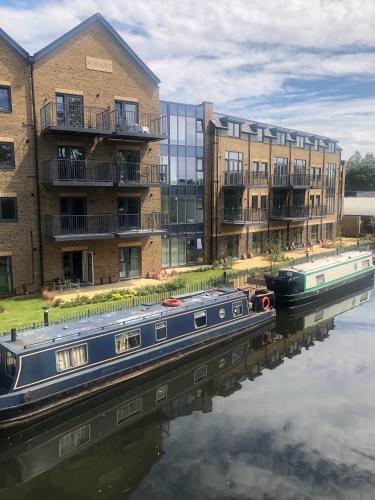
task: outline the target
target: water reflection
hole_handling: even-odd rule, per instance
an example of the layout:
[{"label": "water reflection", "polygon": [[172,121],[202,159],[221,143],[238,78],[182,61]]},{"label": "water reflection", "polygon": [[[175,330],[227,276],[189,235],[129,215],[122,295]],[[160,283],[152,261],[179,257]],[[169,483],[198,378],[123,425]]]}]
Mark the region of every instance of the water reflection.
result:
[{"label": "water reflection", "polygon": [[372,430],[375,413],[374,347],[373,328],[375,313],[369,289],[303,315],[280,314],[273,326],[240,338],[166,373],[161,373],[140,383],[121,387],[69,411],[26,429],[2,437],[0,443],[0,498],[17,500],[35,498],[62,499],[177,498],[297,498],[375,498],[375,434]]}]

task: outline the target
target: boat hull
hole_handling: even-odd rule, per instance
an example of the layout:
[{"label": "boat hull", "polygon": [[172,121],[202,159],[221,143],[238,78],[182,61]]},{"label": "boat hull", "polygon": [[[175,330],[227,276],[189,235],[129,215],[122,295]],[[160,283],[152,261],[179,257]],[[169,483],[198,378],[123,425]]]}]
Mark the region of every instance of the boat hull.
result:
[{"label": "boat hull", "polygon": [[230,324],[223,328],[215,328],[183,342],[172,342],[169,348],[165,348],[160,352],[155,352],[153,357],[149,354],[142,358],[138,357],[120,368],[114,364],[99,368],[95,371],[90,370],[86,377],[83,373],[73,386],[62,388],[58,383],[52,384],[42,384],[31,391],[18,391],[0,396],[0,429],[9,428],[42,418],[63,408],[72,405],[77,401],[81,401],[109,388],[174,363],[188,356],[192,356],[197,353],[243,334],[254,331],[274,321],[275,317],[275,310],[271,310],[252,315]]},{"label": "boat hull", "polygon": [[374,286],[374,269],[372,268],[367,272],[363,273],[360,275],[345,279],[339,282],[314,291],[287,295],[278,293],[275,290],[275,302],[276,308],[297,308],[301,310],[310,308],[322,304],[327,301],[336,299],[345,294],[370,286]]}]

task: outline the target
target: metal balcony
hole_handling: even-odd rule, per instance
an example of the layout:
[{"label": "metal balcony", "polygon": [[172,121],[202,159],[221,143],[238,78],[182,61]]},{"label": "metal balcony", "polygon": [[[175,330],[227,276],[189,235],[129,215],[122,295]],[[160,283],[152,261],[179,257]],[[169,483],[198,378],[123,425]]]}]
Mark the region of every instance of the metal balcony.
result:
[{"label": "metal balcony", "polygon": [[103,239],[112,239],[116,237],[138,237],[164,233],[162,217],[161,213],[152,213],[148,214],[109,214],[87,215],[47,215],[44,219],[44,234],[48,237],[56,241],[92,240]]},{"label": "metal balcony", "polygon": [[310,176],[310,187],[313,188],[324,188],[326,185],[326,176],[321,175],[319,176]]},{"label": "metal balcony", "polygon": [[309,205],[300,205],[302,206],[278,207],[271,207],[270,219],[285,220],[305,220],[309,215]]},{"label": "metal balcony", "polygon": [[110,112],[111,122],[115,137],[119,138],[130,139],[138,141],[155,141],[165,139],[167,136],[168,127],[167,120],[167,115],[160,115],[135,111],[127,111],[119,113],[118,111],[114,110]]},{"label": "metal balcony", "polygon": [[269,182],[269,180],[267,172],[251,172],[250,179],[250,185],[253,186],[268,186]]},{"label": "metal balcony", "polygon": [[257,208],[259,209],[246,209],[240,208],[236,209],[230,208],[224,208],[223,219],[223,223],[227,224],[244,225],[248,225],[261,224],[267,221],[267,209]]},{"label": "metal balcony", "polygon": [[313,219],[316,218],[325,217],[327,214],[327,206],[325,205],[321,205],[319,206],[309,206],[309,218]]},{"label": "metal balcony", "polygon": [[41,108],[41,128],[43,133],[66,133],[80,135],[90,135],[109,136],[121,139],[126,139],[136,141],[155,141],[167,138],[167,116],[135,111],[119,112],[109,108],[101,108],[86,106],[78,104],[63,104],[53,101],[48,103]]},{"label": "metal balcony", "polygon": [[44,133],[58,133],[62,132],[71,134],[90,135],[101,135],[99,136],[111,135],[112,131],[111,122],[111,112],[109,108],[100,108],[81,105],[70,104],[65,106],[52,101],[41,108],[41,128]]},{"label": "metal balcony", "polygon": [[268,178],[267,174],[258,172],[240,171],[224,171],[224,186],[233,187],[240,187],[242,188],[256,186],[264,186],[268,185]]},{"label": "metal balcony", "polygon": [[44,162],[44,180],[46,184],[57,186],[112,186],[116,185],[120,187],[155,187],[167,184],[167,165],[102,161],[84,160],[67,160],[55,159]]},{"label": "metal balcony", "polygon": [[305,174],[276,174],[272,176],[272,188],[287,188],[291,187],[295,189],[308,189],[310,186],[310,176]]}]

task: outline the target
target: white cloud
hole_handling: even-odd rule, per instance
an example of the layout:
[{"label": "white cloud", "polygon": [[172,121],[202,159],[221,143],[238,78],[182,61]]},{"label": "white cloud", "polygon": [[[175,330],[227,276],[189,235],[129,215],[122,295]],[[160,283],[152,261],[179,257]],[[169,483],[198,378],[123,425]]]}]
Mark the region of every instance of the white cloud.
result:
[{"label": "white cloud", "polygon": [[[317,88],[315,97],[310,86],[306,92],[298,90],[299,99],[306,97],[306,103],[284,107],[274,102],[284,104],[286,95],[290,99],[294,90],[290,79],[308,80],[335,77],[345,81],[375,78],[375,31],[373,27],[375,4],[374,0],[275,0],[254,0],[250,3],[243,0],[188,0],[184,2],[169,0],[138,0],[136,4],[130,0],[119,0],[110,3],[103,0],[81,0],[75,3],[55,0],[38,4],[32,8],[22,8],[16,5],[0,6],[1,26],[30,52],[36,51],[96,11],[101,11],[132,47],[162,80],[161,95],[166,99],[191,102],[214,101],[220,109],[235,110],[239,99],[249,102],[249,109],[238,108],[238,114],[265,121],[281,115],[285,126],[303,128],[340,139],[350,154],[356,147],[371,151],[372,145],[368,130],[374,115],[372,101],[357,94],[348,96],[348,101],[333,98],[323,104]],[[254,99],[272,100],[272,106],[258,106]],[[371,109],[363,113],[369,104]]]}]

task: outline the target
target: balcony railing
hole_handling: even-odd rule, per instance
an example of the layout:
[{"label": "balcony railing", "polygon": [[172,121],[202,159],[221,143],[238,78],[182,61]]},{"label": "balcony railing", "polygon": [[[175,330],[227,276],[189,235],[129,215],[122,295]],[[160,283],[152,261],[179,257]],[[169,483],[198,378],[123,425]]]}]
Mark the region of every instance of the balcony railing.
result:
[{"label": "balcony railing", "polygon": [[87,215],[61,215],[55,216],[49,215],[45,216],[44,225],[44,231],[47,236],[56,240],[87,239],[110,239],[116,236],[136,235],[140,236],[152,233],[158,233],[162,232],[165,225],[163,220],[166,216],[159,213],[151,213],[149,214],[109,214]]},{"label": "balcony railing", "polygon": [[290,187],[307,189],[310,185],[310,176],[305,174],[276,174],[272,176],[272,187],[282,188],[286,188]]},{"label": "balcony railing", "polygon": [[101,108],[86,106],[78,104],[64,104],[53,101],[48,103],[41,108],[41,125],[42,131],[49,132],[62,132],[82,134],[109,135],[113,135],[119,138],[132,138],[135,140],[161,140],[167,136],[167,116],[135,111],[121,112],[108,108]]},{"label": "balcony railing", "polygon": [[287,174],[276,174],[272,176],[272,187],[278,187],[285,188],[289,187],[289,175]]},{"label": "balcony railing", "polygon": [[244,186],[268,185],[268,177],[267,173],[256,172],[242,171],[224,171],[224,186],[237,186],[246,187]]},{"label": "balcony railing", "polygon": [[41,126],[42,130],[56,130],[85,133],[107,134],[111,134],[111,114],[110,109],[93,107],[75,104],[71,104],[63,105],[54,101],[46,104],[41,110]]},{"label": "balcony railing", "polygon": [[324,188],[326,184],[326,176],[320,175],[322,176],[310,176],[310,184],[311,188]]},{"label": "balcony railing", "polygon": [[135,137],[140,137],[140,138],[149,136],[162,138],[167,136],[167,116],[135,111],[118,112],[116,109],[111,112],[111,121],[113,129],[117,136],[126,137],[130,136]]},{"label": "balcony railing", "polygon": [[275,219],[306,219],[309,214],[309,206],[305,205],[300,206],[280,207],[272,207],[271,214],[270,218]]},{"label": "balcony railing", "polygon": [[151,186],[165,184],[167,183],[167,165],[135,163],[83,160],[67,160],[55,159],[44,162],[44,179],[46,184],[61,185],[100,185],[139,186]]},{"label": "balcony railing", "polygon": [[309,206],[309,218],[316,218],[323,217],[327,215],[327,206],[325,205],[322,205],[318,206]]},{"label": "balcony railing", "polygon": [[257,208],[258,209],[228,208],[224,208],[223,219],[223,223],[238,224],[258,224],[267,221],[267,209]]}]

